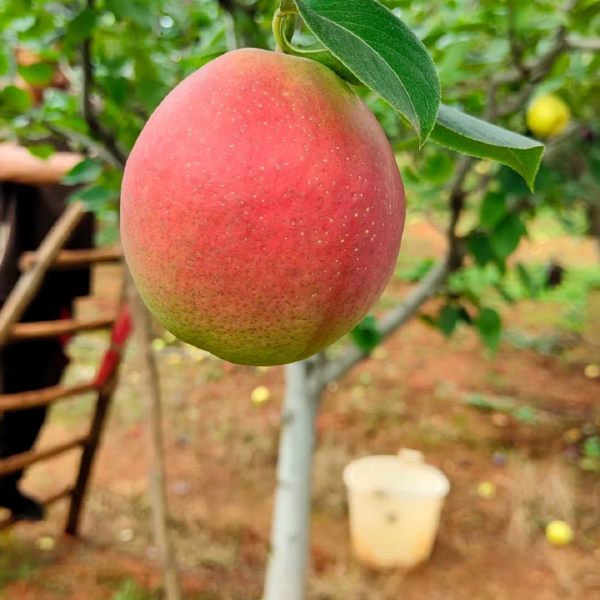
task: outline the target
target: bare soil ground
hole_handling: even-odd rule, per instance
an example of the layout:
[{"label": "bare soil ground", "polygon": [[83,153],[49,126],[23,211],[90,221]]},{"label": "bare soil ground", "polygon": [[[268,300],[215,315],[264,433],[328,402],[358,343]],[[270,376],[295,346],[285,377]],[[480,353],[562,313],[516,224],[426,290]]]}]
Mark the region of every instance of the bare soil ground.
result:
[{"label": "bare soil ground", "polygon": [[[587,366],[600,364],[600,293],[590,295],[582,336],[570,337],[562,352],[540,353],[535,345],[504,341],[498,355],[490,356],[472,330],[461,329],[449,340],[416,318],[340,381],[328,387],[320,415],[314,477],[310,600],[575,600],[600,600],[600,478],[579,468],[576,455],[582,440],[597,433],[600,425],[600,381]],[[164,391],[165,438],[172,525],[187,600],[260,600],[267,555],[276,467],[279,412],[284,387],[283,368],[259,369],[234,366],[179,344],[156,342]],[[0,536],[0,600],[144,600],[155,597],[160,578],[150,532],[151,514],[147,486],[148,451],[135,347],[131,344],[95,469],[80,541],[60,537],[67,506],[57,503],[43,524],[21,524]],[[452,489],[444,508],[439,535],[431,560],[414,573],[372,573],[355,562],[350,551],[342,470],[351,459],[365,454],[397,452],[402,447],[418,448],[450,477]],[[565,303],[524,303],[502,310],[508,329],[538,340],[559,334]],[[593,268],[599,264],[591,243],[556,237],[522,245],[520,259],[540,262],[558,255],[567,266]],[[76,398],[56,406],[39,444],[44,447],[86,429],[91,398]],[[35,466],[28,473],[23,487],[41,497],[60,490],[74,475],[77,453]],[[88,378],[107,343],[104,335],[85,335],[71,343],[70,381]],[[443,248],[443,239],[424,220],[412,221],[402,256],[436,256]],[[103,267],[96,272],[96,299],[83,301],[79,309],[89,315],[107,310],[119,292],[118,270]],[[566,519],[575,526],[576,542],[567,548],[553,548],[544,537],[543,527],[551,519]],[[393,279],[381,302],[384,307],[402,298],[410,285]],[[249,401],[253,389],[260,385],[269,388],[272,399],[258,406]],[[495,483],[498,493],[488,500],[479,497],[476,486],[484,480]],[[493,403],[507,397],[522,411],[506,410]],[[469,403],[475,396],[490,403],[489,411],[478,410]]]}]

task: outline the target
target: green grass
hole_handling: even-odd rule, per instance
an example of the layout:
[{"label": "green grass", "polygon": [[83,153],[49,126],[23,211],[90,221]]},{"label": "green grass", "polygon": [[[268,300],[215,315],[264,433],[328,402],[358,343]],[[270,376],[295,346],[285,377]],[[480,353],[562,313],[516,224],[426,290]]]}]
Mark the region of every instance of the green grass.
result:
[{"label": "green grass", "polygon": [[26,548],[17,541],[13,539],[10,533],[5,533],[0,538],[0,590],[9,584],[15,581],[31,579],[39,568],[40,568],[46,563],[38,553],[32,553],[30,548]]},{"label": "green grass", "polygon": [[561,286],[547,292],[542,299],[565,305],[560,325],[570,331],[581,333],[586,323],[590,292],[596,289],[600,289],[600,267],[589,266],[584,268],[569,269]]},{"label": "green grass", "polygon": [[110,599],[113,600],[158,600],[158,593],[151,592],[140,587],[137,583],[132,580],[126,580]]}]

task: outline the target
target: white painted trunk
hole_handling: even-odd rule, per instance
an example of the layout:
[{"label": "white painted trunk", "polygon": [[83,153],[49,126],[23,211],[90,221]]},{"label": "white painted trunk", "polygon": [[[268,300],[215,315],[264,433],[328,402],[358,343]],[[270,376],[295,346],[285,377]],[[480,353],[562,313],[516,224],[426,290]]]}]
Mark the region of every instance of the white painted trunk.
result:
[{"label": "white painted trunk", "polygon": [[277,477],[277,486],[271,538],[271,552],[267,571],[264,600],[304,600],[309,556],[311,488],[312,459],[315,440],[315,423],[320,392],[313,376],[309,375],[311,365],[308,360],[286,365],[286,390],[283,409]]}]

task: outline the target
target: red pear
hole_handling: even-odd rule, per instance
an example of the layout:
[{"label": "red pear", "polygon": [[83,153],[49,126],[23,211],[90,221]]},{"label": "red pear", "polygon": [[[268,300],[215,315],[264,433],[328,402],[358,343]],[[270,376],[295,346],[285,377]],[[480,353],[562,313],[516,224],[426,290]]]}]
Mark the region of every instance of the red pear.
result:
[{"label": "red pear", "polygon": [[371,310],[392,275],[399,250],[405,215],[404,189],[392,150],[378,122],[358,95],[329,69],[313,61],[262,50],[246,49],[225,54],[190,75],[168,95],[147,122],[127,162],[121,197],[121,234],[124,253],[137,287],[151,312],[178,338],[232,362],[250,365],[277,365],[304,359],[327,347],[352,329]]}]

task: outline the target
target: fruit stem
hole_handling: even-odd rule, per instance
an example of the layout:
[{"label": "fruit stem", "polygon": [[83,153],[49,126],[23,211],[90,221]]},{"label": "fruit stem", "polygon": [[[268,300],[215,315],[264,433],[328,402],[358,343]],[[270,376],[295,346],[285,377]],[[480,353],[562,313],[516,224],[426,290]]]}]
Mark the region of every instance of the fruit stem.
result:
[{"label": "fruit stem", "polygon": [[296,16],[298,13],[293,0],[282,0],[280,7],[276,10],[273,18],[272,27],[277,47],[277,51],[294,54],[295,50],[290,43],[295,28]]},{"label": "fruit stem", "polygon": [[340,61],[325,47],[319,43],[315,44],[310,48],[302,48],[294,46],[291,42],[295,31],[296,19],[299,14],[294,0],[282,0],[273,17],[272,28],[276,44],[276,52],[284,53],[313,60],[327,67],[348,83],[361,86],[364,84]]},{"label": "fruit stem", "polygon": [[299,14],[294,0],[281,0],[278,10],[279,11],[284,14]]}]

